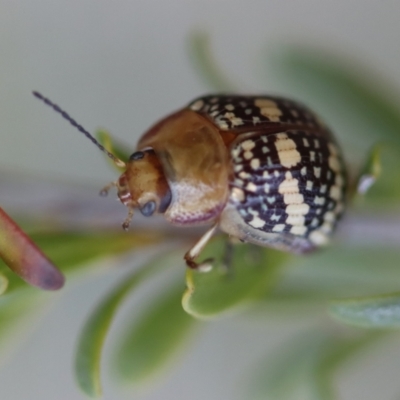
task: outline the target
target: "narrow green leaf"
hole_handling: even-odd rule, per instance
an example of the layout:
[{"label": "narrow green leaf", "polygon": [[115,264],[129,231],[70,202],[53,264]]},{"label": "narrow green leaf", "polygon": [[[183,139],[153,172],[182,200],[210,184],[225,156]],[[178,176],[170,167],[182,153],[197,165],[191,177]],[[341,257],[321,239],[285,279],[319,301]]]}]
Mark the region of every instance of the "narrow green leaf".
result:
[{"label": "narrow green leaf", "polygon": [[96,308],[87,321],[79,338],[75,362],[75,373],[80,387],[88,395],[93,397],[100,396],[102,392],[101,385],[100,367],[102,352],[105,340],[112,322],[119,307],[128,294],[139,284],[146,278],[153,274],[160,268],[171,264],[171,259],[163,262],[158,261],[149,265],[146,265],[134,273],[114,289]]},{"label": "narrow green leaf", "polygon": [[252,371],[251,388],[252,398],[257,399],[283,400],[299,398],[298,393],[305,394],[304,398],[312,400],[332,400],[337,399],[335,380],[336,373],[345,363],[357,355],[369,345],[384,337],[383,333],[372,332],[350,337],[333,336],[316,327],[313,331],[304,333],[297,338],[292,338],[286,342],[273,353],[266,356],[264,361]]},{"label": "narrow green leaf", "polygon": [[193,66],[203,80],[211,90],[224,91],[226,92],[231,91],[235,91],[236,87],[226,76],[227,74],[220,69],[215,60],[212,53],[210,43],[210,39],[207,34],[200,32],[194,32],[189,38],[189,56]]},{"label": "narrow green leaf", "polygon": [[370,150],[357,178],[357,193],[364,196],[367,192],[380,176],[382,171],[381,160],[382,144],[375,144]]},{"label": "narrow green leaf", "polygon": [[392,207],[397,210],[400,199],[400,147],[392,144],[385,144],[381,145],[377,145],[372,151],[370,155],[372,164],[370,167],[375,169],[366,175],[367,181],[371,182],[371,177],[374,182],[373,186],[368,191],[366,196],[356,203],[358,207],[363,206],[374,206],[386,211],[388,207]]},{"label": "narrow green leaf", "polygon": [[[101,129],[96,131],[96,136],[98,140],[105,148],[108,151],[124,162],[128,161],[130,155],[126,150],[130,146],[125,146],[118,144],[116,140],[112,138],[112,135],[106,130]],[[114,162],[107,156],[107,161],[110,161],[111,165],[117,169],[118,171],[122,171],[123,169],[116,166]]]},{"label": "narrow green leaf", "polygon": [[338,398],[335,382],[336,373],[345,363],[359,355],[365,353],[366,347],[371,345],[385,336],[382,332],[370,332],[360,336],[347,338],[343,339],[339,338],[333,338],[324,348],[320,353],[313,373],[312,388],[316,398],[322,400],[334,400]]},{"label": "narrow green leaf", "polygon": [[4,261],[7,266],[29,284],[45,290],[56,290],[61,288],[64,283],[64,276],[25,233],[5,212],[1,207],[0,210],[0,258]]},{"label": "narrow green leaf", "polygon": [[3,295],[6,291],[8,287],[9,280],[8,279],[4,274],[0,273],[0,295]]},{"label": "narrow green leaf", "polygon": [[391,294],[385,295],[352,299],[338,300],[332,303],[329,309],[331,315],[344,323],[351,325],[368,328],[400,328],[400,292]]},{"label": "narrow green leaf", "polygon": [[329,338],[322,332],[315,331],[303,333],[285,342],[270,354],[267,354],[262,361],[251,371],[250,390],[251,399],[259,400],[263,399],[274,400],[285,400],[298,397],[293,395],[298,393],[300,386],[306,384],[310,385],[311,376],[319,355],[324,347],[330,342]]},{"label": "narrow green leaf", "polygon": [[182,300],[183,307],[186,312],[198,318],[208,318],[216,315],[255,299],[268,290],[276,280],[277,270],[287,261],[289,256],[285,253],[250,245],[240,244],[233,247],[232,266],[228,272],[224,266],[224,254],[226,242],[226,238],[220,237],[215,239],[210,243],[202,254],[203,261],[209,258],[214,259],[214,267],[210,272],[204,273],[188,269],[186,276],[187,289]]},{"label": "narrow green leaf", "polygon": [[186,339],[194,327],[196,320],[183,311],[181,301],[183,286],[179,285],[174,287],[156,298],[152,305],[148,306],[142,316],[129,327],[125,333],[119,350],[117,356],[117,369],[123,380],[132,384],[136,384],[150,378],[156,373],[160,371],[187,342]]},{"label": "narrow green leaf", "polygon": [[42,249],[53,259],[56,260],[61,269],[66,272],[71,272],[75,270],[77,266],[108,256],[115,255],[134,250],[140,250],[152,245],[156,244],[163,238],[160,233],[143,230],[139,232],[125,232],[121,231],[85,232],[64,232],[60,231],[56,232],[34,233],[31,235]]},{"label": "narrow green leaf", "polygon": [[1,355],[0,364],[6,357],[7,353],[11,351],[14,345],[17,346],[19,341],[26,338],[27,334],[31,333],[35,326],[35,321],[38,315],[43,312],[48,304],[48,296],[50,294],[35,290],[31,287],[25,293],[11,294],[7,293],[0,297],[0,349]]}]

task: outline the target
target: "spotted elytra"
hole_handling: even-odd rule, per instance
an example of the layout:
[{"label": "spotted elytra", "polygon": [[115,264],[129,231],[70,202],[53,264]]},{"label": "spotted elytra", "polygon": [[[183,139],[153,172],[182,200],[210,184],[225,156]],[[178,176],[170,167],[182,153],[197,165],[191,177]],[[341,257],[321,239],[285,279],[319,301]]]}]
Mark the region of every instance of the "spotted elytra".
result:
[{"label": "spotted elytra", "polygon": [[40,93],[32,93],[59,113],[82,132],[118,165],[126,168],[120,178],[103,189],[104,194],[115,185],[120,201],[130,209],[123,226],[127,230],[136,207],[147,217],[160,212],[171,224],[183,226],[207,224],[211,227],[184,256],[188,267],[205,270],[211,266],[194,261],[218,228],[232,237],[242,241],[295,253],[308,253],[327,243],[344,209],[346,185],[346,170],[340,150],[330,131],[313,112],[295,101],[269,96],[211,95],[198,98],[182,109],[160,120],[141,137],[135,151],[125,163],[110,153],[66,113]]}]

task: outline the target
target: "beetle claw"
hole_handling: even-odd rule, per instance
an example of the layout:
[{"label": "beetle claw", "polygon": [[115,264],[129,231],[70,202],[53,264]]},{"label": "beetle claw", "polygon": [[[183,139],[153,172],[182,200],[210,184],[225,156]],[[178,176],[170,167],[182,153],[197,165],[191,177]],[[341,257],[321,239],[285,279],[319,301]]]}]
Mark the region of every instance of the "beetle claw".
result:
[{"label": "beetle claw", "polygon": [[213,267],[214,259],[210,258],[200,263],[197,263],[192,260],[186,259],[186,263],[188,267],[199,272],[205,273],[211,271]]}]

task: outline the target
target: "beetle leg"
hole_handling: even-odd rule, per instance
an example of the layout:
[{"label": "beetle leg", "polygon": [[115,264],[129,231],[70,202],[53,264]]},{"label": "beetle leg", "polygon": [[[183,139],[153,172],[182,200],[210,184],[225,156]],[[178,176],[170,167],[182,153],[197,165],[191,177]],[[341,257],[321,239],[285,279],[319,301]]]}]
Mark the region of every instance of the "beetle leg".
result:
[{"label": "beetle leg", "polygon": [[219,223],[217,222],[207,231],[189,251],[185,254],[184,258],[188,267],[198,270],[202,272],[207,272],[212,269],[212,260],[210,259],[206,260],[199,264],[194,261],[197,258],[213,235],[218,227]]},{"label": "beetle leg", "polygon": [[99,193],[101,197],[102,195],[103,197],[107,196],[110,189],[114,187],[118,187],[118,181],[114,181],[112,182],[104,187],[104,189],[103,187]]},{"label": "beetle leg", "polygon": [[131,207],[129,207],[128,210],[128,215],[126,219],[124,221],[122,225],[123,229],[126,231],[128,231],[130,224],[134,214],[134,209]]}]

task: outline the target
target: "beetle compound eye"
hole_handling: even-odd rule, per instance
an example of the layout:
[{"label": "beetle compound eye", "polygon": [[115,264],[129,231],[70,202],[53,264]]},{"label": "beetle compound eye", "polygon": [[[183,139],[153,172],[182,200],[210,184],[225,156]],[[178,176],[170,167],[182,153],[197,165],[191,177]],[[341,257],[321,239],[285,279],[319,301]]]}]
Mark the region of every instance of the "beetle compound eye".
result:
[{"label": "beetle compound eye", "polygon": [[155,211],[156,207],[156,205],[155,201],[150,201],[146,203],[145,204],[140,210],[140,211],[144,216],[148,217],[153,215]]},{"label": "beetle compound eye", "polygon": [[133,153],[129,158],[130,161],[139,160],[143,158],[144,158],[145,153],[141,151],[137,151]]}]

